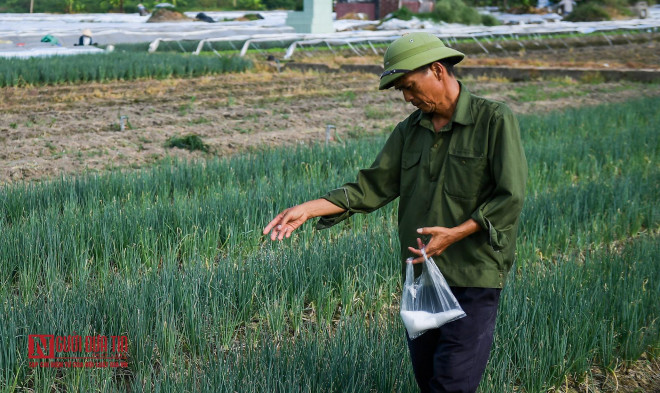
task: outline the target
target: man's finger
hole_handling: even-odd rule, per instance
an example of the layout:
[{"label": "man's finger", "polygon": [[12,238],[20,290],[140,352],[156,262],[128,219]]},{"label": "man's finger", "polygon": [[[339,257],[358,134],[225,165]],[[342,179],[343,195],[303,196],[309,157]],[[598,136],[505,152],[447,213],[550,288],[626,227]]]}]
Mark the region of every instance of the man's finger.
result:
[{"label": "man's finger", "polygon": [[287,226],[282,224],[279,228],[279,234],[278,239],[282,241],[290,228]]},{"label": "man's finger", "polygon": [[276,240],[278,233],[279,232],[278,227],[274,227],[271,233],[271,237],[270,235],[272,241]]},{"label": "man's finger", "polygon": [[421,250],[413,248],[414,247],[408,247],[408,250],[413,253],[420,256],[422,255]]},{"label": "man's finger", "polygon": [[[271,239],[274,240],[281,231],[282,228],[286,225],[289,220],[287,211],[284,211],[277,216],[269,225],[273,231],[271,234]],[[280,237],[280,240],[282,240],[282,237]]]},{"label": "man's finger", "polygon": [[273,220],[264,228],[263,233],[265,235],[267,235],[272,229],[274,225],[274,221],[276,220]]},{"label": "man's finger", "polygon": [[264,228],[262,233],[265,235],[269,233],[272,228],[274,224],[275,219],[272,220],[272,221],[267,224]]},{"label": "man's finger", "polygon": [[286,229],[288,226],[289,221],[291,220],[290,213],[291,212],[288,212],[282,216],[280,220],[278,224],[279,224],[278,227]]},{"label": "man's finger", "polygon": [[408,250],[412,253],[417,255],[419,256],[415,258],[411,258],[411,262],[412,264],[416,264],[424,261],[424,259],[422,255],[421,250],[416,249],[411,247],[408,247]]},{"label": "man's finger", "polygon": [[264,229],[263,232],[264,235],[268,234],[275,226],[280,220],[284,214],[284,211],[280,213],[272,220],[268,224]]}]

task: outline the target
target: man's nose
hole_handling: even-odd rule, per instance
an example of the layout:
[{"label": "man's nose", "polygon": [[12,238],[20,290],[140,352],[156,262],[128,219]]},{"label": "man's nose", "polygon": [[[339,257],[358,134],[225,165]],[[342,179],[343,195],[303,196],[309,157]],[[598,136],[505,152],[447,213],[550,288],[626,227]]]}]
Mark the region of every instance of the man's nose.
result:
[{"label": "man's nose", "polygon": [[412,95],[406,90],[402,90],[403,96],[405,101],[407,102],[411,102],[412,98]]}]

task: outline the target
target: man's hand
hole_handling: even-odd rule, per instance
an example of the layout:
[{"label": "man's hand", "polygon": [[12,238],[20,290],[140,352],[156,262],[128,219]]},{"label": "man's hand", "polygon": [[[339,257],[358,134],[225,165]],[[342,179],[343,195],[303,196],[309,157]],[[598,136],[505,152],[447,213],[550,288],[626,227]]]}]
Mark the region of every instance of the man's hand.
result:
[{"label": "man's hand", "polygon": [[266,235],[271,231],[271,240],[283,240],[284,237],[289,238],[292,232],[299,227],[310,218],[303,205],[298,205],[293,207],[286,209],[277,215],[263,230],[263,234]]},{"label": "man's hand", "polygon": [[271,240],[282,240],[290,237],[292,232],[302,225],[306,221],[311,218],[336,214],[346,211],[345,210],[324,199],[317,199],[286,209],[276,216],[263,230],[264,235],[271,233]]},{"label": "man's hand", "polygon": [[409,251],[418,256],[417,258],[413,259],[412,263],[420,263],[424,261],[424,258],[421,250],[424,249],[429,258],[436,255],[440,255],[448,247],[457,240],[451,228],[439,227],[429,227],[427,228],[419,228],[416,232],[422,235],[431,235],[430,241],[425,245],[420,238],[417,238],[418,250],[412,247],[408,247]]},{"label": "man's hand", "polygon": [[452,244],[472,234],[481,230],[481,228],[477,222],[471,219],[454,228],[438,227],[427,227],[417,229],[417,233],[421,235],[429,235],[432,237],[426,246],[419,237],[417,241],[418,248],[408,247],[409,251],[418,257],[414,258],[412,263],[420,263],[425,261],[421,250],[424,249],[428,257],[439,255],[447,249]]}]

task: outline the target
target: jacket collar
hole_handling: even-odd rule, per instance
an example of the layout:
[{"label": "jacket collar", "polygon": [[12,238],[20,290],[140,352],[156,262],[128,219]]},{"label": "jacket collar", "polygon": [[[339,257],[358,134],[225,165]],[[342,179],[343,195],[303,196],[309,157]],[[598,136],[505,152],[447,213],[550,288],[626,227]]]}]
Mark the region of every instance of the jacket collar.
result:
[{"label": "jacket collar", "polygon": [[452,122],[456,122],[465,125],[469,125],[474,124],[474,119],[472,115],[471,107],[471,103],[472,95],[466,87],[459,81],[460,91],[459,97],[455,111],[453,115]]},{"label": "jacket collar", "polygon": [[[466,87],[459,81],[460,91],[456,107],[451,120],[441,131],[449,131],[454,123],[458,123],[464,125],[469,125],[474,124],[474,120],[471,109],[471,101],[472,95]],[[423,113],[421,110],[417,110],[417,115],[414,119],[414,122],[419,124],[424,127],[433,130],[431,119],[432,115],[428,113]]]}]

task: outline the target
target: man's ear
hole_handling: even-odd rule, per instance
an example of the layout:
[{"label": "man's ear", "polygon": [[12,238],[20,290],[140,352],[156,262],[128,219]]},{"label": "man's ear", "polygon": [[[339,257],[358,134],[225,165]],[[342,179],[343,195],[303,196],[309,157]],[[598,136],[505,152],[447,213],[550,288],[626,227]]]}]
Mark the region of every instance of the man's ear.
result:
[{"label": "man's ear", "polygon": [[441,63],[436,61],[431,64],[430,68],[432,73],[433,73],[437,80],[442,80],[443,75],[444,77],[445,70]]}]

